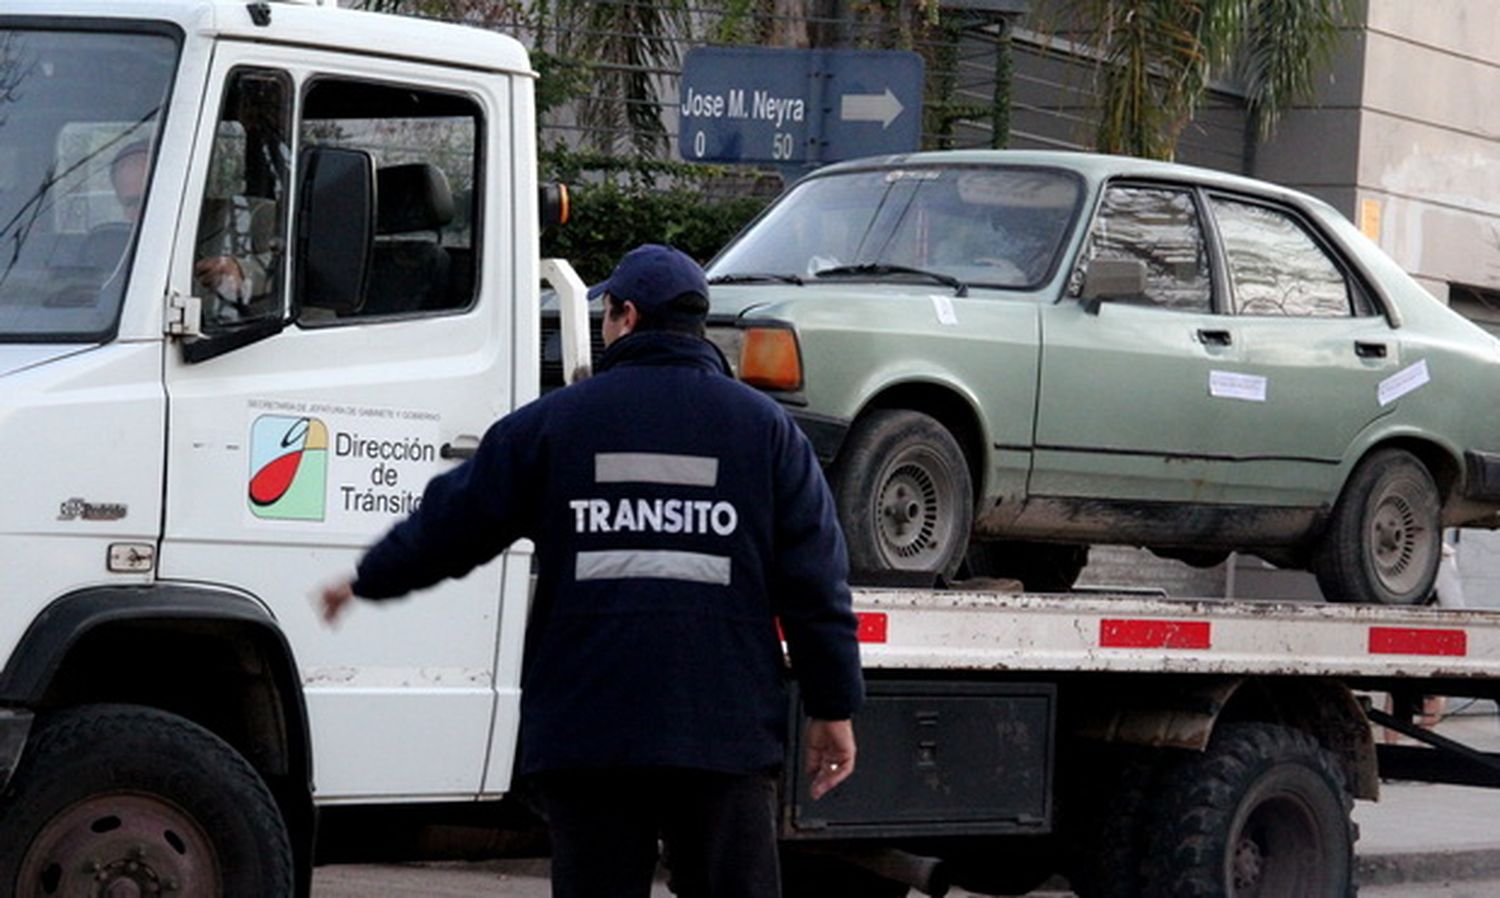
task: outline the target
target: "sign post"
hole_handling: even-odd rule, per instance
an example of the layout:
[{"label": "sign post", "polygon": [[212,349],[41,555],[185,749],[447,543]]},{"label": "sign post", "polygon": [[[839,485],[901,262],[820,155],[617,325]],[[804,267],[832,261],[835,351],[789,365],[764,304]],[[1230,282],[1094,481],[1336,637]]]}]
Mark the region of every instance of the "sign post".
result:
[{"label": "sign post", "polygon": [[923,64],[920,55],[906,51],[813,50],[733,47],[691,49],[683,63],[679,147],[684,160],[723,163],[768,163],[790,168],[805,168],[853,157],[915,151],[920,143]]}]

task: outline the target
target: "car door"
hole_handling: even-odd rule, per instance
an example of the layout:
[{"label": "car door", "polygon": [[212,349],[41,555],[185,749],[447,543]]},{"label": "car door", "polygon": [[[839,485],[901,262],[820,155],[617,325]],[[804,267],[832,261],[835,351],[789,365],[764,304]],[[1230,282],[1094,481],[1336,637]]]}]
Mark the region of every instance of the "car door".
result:
[{"label": "car door", "polygon": [[[1222,497],[1214,475],[1225,464],[1227,447],[1218,425],[1260,397],[1256,381],[1242,377],[1235,319],[1217,313],[1209,243],[1197,194],[1187,187],[1164,184],[1116,183],[1106,185],[1069,295],[1043,310],[1041,371],[1035,441],[1035,462],[1028,489],[1031,496],[1178,502],[1214,501]],[[1083,262],[1093,258],[1141,260],[1147,268],[1146,290],[1138,297],[1085,304],[1079,300]]]},{"label": "car door", "polygon": [[1207,199],[1224,261],[1236,333],[1242,348],[1241,370],[1267,384],[1265,400],[1220,423],[1238,461],[1230,471],[1232,485],[1243,502],[1309,506],[1327,501],[1338,489],[1338,467],[1358,433],[1394,407],[1388,394],[1383,401],[1380,384],[1402,367],[1401,343],[1386,318],[1377,314],[1351,269],[1294,209],[1261,199],[1216,193]]},{"label": "car door", "polygon": [[[210,95],[223,99],[203,116],[179,234],[171,290],[202,301],[204,338],[167,351],[165,378],[169,400],[168,485],[160,572],[165,578],[222,584],[264,600],[289,638],[301,670],[311,721],[317,793],[323,799],[472,797],[481,785],[496,701],[495,664],[503,560],[406,600],[358,607],[335,632],[320,623],[311,597],[322,584],[350,574],[363,549],[417,505],[427,479],[451,468],[493,420],[515,403],[511,347],[515,324],[502,285],[480,293],[477,284],[515,270],[510,214],[479,208],[487,179],[507,184],[508,96],[475,74],[371,58],[379,79],[367,75],[359,60],[299,48],[226,44],[216,52]],[[360,301],[340,308],[321,307],[310,292],[293,304],[290,214],[301,153],[330,144],[371,156],[378,190],[372,275]],[[214,282],[224,270],[238,270],[240,278]]]}]

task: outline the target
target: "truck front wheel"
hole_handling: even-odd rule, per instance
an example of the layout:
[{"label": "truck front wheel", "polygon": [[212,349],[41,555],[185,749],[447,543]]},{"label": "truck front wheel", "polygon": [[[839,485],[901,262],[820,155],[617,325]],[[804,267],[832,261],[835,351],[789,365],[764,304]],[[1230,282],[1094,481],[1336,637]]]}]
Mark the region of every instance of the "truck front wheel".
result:
[{"label": "truck front wheel", "polygon": [[287,831],[274,801],[259,775],[239,753],[211,732],[183,718],[149,708],[124,705],[92,705],[40,717],[14,777],[0,801],[9,810],[0,817],[0,893],[19,895],[106,895],[289,896],[293,891],[292,855]]},{"label": "truck front wheel", "polygon": [[1352,802],[1333,756],[1306,733],[1274,724],[1231,723],[1220,726],[1205,752],[1179,763],[1168,776],[1156,809],[1152,838],[1146,865],[1147,895],[1153,898],[1347,898],[1354,894]]}]

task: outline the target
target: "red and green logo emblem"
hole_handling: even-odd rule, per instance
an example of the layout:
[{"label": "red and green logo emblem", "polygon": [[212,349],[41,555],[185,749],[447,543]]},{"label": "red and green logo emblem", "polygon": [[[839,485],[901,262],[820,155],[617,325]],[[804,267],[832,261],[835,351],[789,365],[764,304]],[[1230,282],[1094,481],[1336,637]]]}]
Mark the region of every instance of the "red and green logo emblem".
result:
[{"label": "red and green logo emblem", "polygon": [[250,447],[251,462],[248,498],[251,512],[262,519],[323,521],[325,512],[329,435],[325,424],[316,418],[267,415],[256,419],[252,425]]}]

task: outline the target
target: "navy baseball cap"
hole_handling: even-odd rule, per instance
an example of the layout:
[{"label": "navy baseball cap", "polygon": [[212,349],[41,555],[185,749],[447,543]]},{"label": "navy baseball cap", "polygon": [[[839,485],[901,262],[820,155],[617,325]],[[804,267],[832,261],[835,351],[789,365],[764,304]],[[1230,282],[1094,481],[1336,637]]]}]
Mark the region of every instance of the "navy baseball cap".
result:
[{"label": "navy baseball cap", "polygon": [[588,290],[588,299],[594,299],[607,292],[620,301],[630,301],[643,311],[658,309],[683,294],[696,294],[707,300],[709,293],[706,277],[701,267],[690,257],[675,248],[656,244],[645,244],[630,251],[620,261],[608,279],[593,286]]}]

